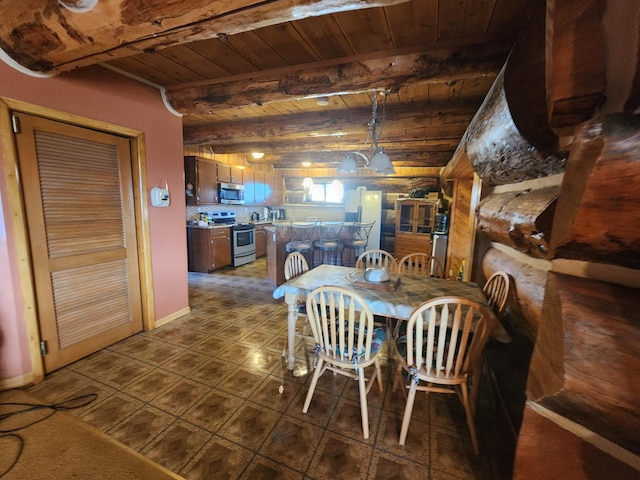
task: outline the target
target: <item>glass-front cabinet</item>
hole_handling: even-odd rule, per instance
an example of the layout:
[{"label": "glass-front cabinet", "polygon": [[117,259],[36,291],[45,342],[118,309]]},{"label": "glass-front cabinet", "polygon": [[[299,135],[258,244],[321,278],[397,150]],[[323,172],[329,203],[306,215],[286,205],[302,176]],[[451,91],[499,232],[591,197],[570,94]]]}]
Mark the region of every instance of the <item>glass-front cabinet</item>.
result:
[{"label": "glass-front cabinet", "polygon": [[398,199],[396,203],[396,223],[395,256],[400,258],[407,254],[420,252],[427,253],[431,253],[431,235],[434,228],[435,216],[438,210],[439,204],[439,200],[417,199]]}]

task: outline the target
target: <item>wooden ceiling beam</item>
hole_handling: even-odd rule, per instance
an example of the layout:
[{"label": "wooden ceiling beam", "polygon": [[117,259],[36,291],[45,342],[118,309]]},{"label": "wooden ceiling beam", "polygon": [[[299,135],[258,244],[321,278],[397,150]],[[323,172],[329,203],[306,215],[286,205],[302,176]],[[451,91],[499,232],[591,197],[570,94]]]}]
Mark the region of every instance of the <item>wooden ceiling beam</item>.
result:
[{"label": "wooden ceiling beam", "polygon": [[150,2],[143,0],[112,0],[108,2],[99,2],[90,10],[81,12],[69,10],[60,2],[43,2],[39,0],[3,0],[2,5],[3,17],[13,21],[0,23],[0,47],[10,57],[22,66],[35,71],[46,72],[64,71],[175,45],[236,34],[304,18],[367,8],[382,7],[404,3],[408,0],[281,0],[240,0],[217,2],[206,0],[183,0],[179,2]]},{"label": "wooden ceiling beam", "polygon": [[[299,154],[305,156],[310,152],[337,152],[337,140],[331,145],[327,144],[326,139],[310,139],[304,142],[293,140],[285,142],[277,142],[275,138],[262,142],[249,144],[243,143],[238,144],[212,145],[211,150],[217,154],[229,154],[233,153],[246,154],[256,151],[265,153],[265,159],[272,153],[286,154]],[[386,138],[378,143],[390,154],[395,151],[414,152],[454,152],[459,142],[459,138],[439,139],[430,139],[425,136],[409,140],[405,138],[393,140]],[[341,151],[364,151],[362,142],[351,144],[342,144]]]},{"label": "wooden ceiling beam", "polygon": [[[367,132],[367,125],[371,118],[371,107],[358,109],[320,112],[308,114],[274,116],[252,121],[222,122],[184,127],[183,144],[188,145],[210,144],[214,146],[258,142],[263,142],[265,138],[275,139],[279,142],[284,142],[294,139],[304,139],[308,137],[330,137],[329,142],[335,147],[339,136],[349,143],[349,138],[353,138],[352,143],[358,138],[365,139]],[[405,138],[411,131],[433,137],[455,137],[460,138],[480,105],[480,100],[460,103],[450,102],[441,106],[427,103],[417,103],[401,106],[387,106],[383,127],[385,138],[397,136]],[[377,116],[381,119],[382,107]]]},{"label": "wooden ceiling beam", "polygon": [[172,86],[166,89],[167,99],[174,109],[182,113],[192,113],[209,114],[220,108],[234,108],[251,105],[264,105],[272,102],[303,99],[320,95],[355,93],[376,88],[395,91],[404,86],[428,81],[447,83],[489,75],[497,75],[504,62],[504,55],[492,53],[461,60],[465,53],[459,49],[425,53],[414,53],[403,55],[395,55],[332,65],[302,65],[294,72],[284,75],[267,71],[259,72],[243,81],[233,81],[203,85]]}]

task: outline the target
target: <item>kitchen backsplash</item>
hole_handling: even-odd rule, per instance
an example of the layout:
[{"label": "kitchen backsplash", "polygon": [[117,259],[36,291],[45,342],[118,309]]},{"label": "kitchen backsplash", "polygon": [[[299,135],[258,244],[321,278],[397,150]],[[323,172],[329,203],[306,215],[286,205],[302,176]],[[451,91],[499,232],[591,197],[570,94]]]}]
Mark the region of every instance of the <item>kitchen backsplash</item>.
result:
[{"label": "kitchen backsplash", "polygon": [[[327,205],[316,205],[286,204],[272,208],[282,208],[286,210],[286,220],[300,221],[310,219],[315,219],[325,221],[340,221],[344,219],[344,205],[331,206]],[[227,211],[231,211],[235,212],[237,222],[249,222],[253,212],[258,212],[262,220],[264,207],[260,206],[247,206],[229,205],[211,204],[213,205],[189,206],[186,207],[186,220],[198,220],[200,212]]]}]

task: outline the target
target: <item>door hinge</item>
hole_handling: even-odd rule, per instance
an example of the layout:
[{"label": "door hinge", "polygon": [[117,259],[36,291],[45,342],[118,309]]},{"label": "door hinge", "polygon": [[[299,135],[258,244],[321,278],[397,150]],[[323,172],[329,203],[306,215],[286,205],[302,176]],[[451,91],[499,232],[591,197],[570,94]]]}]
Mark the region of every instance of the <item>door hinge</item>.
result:
[{"label": "door hinge", "polygon": [[47,341],[41,341],[40,344],[41,355],[44,356],[47,354],[48,354],[48,350]]},{"label": "door hinge", "polygon": [[20,130],[20,123],[18,117],[14,115],[12,115],[11,118],[12,125],[12,129],[14,134],[18,134],[21,133]]}]

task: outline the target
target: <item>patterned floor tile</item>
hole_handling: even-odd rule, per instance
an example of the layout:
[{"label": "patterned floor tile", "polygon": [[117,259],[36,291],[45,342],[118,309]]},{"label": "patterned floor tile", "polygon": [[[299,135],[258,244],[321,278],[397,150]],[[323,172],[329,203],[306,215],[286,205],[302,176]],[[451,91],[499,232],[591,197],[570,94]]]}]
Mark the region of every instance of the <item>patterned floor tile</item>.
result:
[{"label": "patterned floor tile", "polygon": [[323,432],[321,428],[313,426],[292,417],[284,416],[277,424],[260,450],[261,454],[289,467],[295,470],[302,471],[306,471],[316,450],[314,448],[322,438]]},{"label": "patterned floor tile", "polygon": [[401,479],[404,480],[429,480],[429,468],[423,465],[413,462],[409,459],[401,458],[379,450],[374,450],[369,472],[367,478],[373,480]]},{"label": "patterned floor tile", "polygon": [[146,447],[140,452],[155,462],[174,472],[180,472],[183,468],[206,443],[214,436],[208,432],[181,420],[177,420],[161,433]]},{"label": "patterned floor tile", "polygon": [[[196,455],[179,473],[183,477],[187,480],[232,479],[238,479],[254,455],[252,451],[215,435]],[[261,478],[256,476],[255,479]]]},{"label": "patterned floor tile", "polygon": [[171,424],[177,419],[175,417],[154,407],[146,405],[142,407],[107,432],[109,436],[135,450],[140,451]]},{"label": "patterned floor tile", "polygon": [[152,399],[149,403],[174,415],[179,416],[186,411],[211,390],[211,387],[204,385],[188,379],[183,378],[171,386],[164,392]]},{"label": "patterned floor tile", "polygon": [[308,475],[319,480],[363,480],[367,479],[372,452],[372,447],[331,432],[327,432],[318,446],[310,467],[308,471]]},{"label": "patterned floor tile", "polygon": [[258,450],[270,433],[274,426],[281,416],[278,412],[250,402],[245,402],[233,415],[218,431],[218,435],[255,451]]},{"label": "patterned floor tile", "polygon": [[214,389],[206,395],[186,412],[181,416],[186,420],[199,426],[213,433],[217,432],[224,423],[231,418],[244,402],[242,398],[236,396],[220,390]]},{"label": "patterned floor tile", "polygon": [[[378,393],[375,384],[368,395],[370,440],[363,439],[357,382],[330,372],[321,375],[307,414],[301,413],[313,371],[314,343],[300,339],[296,342],[294,370],[290,370],[282,354],[287,342],[287,308],[283,301],[272,298],[273,286],[265,277],[265,259],[237,268],[222,269],[212,274],[189,273],[190,313],[153,331],[143,331],[48,375],[45,381],[28,389],[30,393],[53,404],[86,394],[98,394],[94,402],[69,412],[189,480],[220,479],[347,479],[449,480],[454,479],[503,480],[492,469],[499,449],[483,443],[483,432],[479,430],[482,454],[474,456],[462,406],[455,396],[417,394],[406,446],[397,444],[406,399],[401,389],[391,391],[396,361],[388,359],[386,349],[380,354],[384,392]],[[482,401],[478,409],[478,425],[492,426],[492,410]],[[248,290],[252,295],[237,295]]]}]

